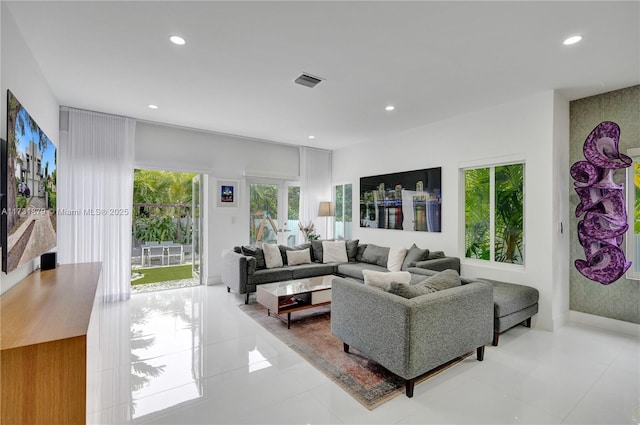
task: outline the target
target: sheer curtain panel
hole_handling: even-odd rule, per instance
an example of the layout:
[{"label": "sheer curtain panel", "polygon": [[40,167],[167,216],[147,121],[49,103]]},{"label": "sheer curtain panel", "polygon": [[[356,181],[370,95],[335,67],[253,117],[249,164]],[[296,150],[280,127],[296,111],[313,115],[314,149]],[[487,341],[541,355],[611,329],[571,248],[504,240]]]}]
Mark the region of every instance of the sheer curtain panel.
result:
[{"label": "sheer curtain panel", "polygon": [[59,186],[57,203],[58,213],[58,253],[61,263],[102,262],[103,297],[107,302],[128,299],[130,295],[131,256],[131,219],[134,149],[135,120],[122,117],[63,107],[61,114],[58,182]]},{"label": "sheer curtain panel", "polygon": [[318,210],[320,202],[325,201],[331,201],[332,157],[331,151],[324,150],[306,147],[300,147],[300,221],[306,224],[312,220],[315,225],[317,234],[321,235],[322,240],[327,237],[326,221],[323,217],[322,221],[318,219]]}]

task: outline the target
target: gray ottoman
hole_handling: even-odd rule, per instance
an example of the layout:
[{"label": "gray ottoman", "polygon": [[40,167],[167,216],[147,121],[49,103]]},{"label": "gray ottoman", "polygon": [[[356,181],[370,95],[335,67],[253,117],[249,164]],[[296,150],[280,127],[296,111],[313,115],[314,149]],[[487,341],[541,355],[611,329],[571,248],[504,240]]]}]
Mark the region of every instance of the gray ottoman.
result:
[{"label": "gray ottoman", "polygon": [[534,288],[522,285],[486,279],[477,279],[489,283],[493,286],[494,308],[494,335],[492,345],[497,346],[498,344],[499,334],[515,326],[524,322],[525,326],[531,327],[531,317],[538,312],[539,291]]}]

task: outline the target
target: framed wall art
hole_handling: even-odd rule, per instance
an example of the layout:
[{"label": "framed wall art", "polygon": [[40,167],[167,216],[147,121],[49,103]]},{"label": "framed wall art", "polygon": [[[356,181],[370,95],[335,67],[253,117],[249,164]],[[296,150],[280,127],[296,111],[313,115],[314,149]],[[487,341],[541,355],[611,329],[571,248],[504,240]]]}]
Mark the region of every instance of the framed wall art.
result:
[{"label": "framed wall art", "polygon": [[217,195],[216,193],[217,205],[219,207],[238,207],[238,197],[239,195],[238,190],[239,186],[237,181],[218,180],[217,185]]},{"label": "framed wall art", "polygon": [[360,227],[390,229],[410,231],[441,232],[441,167],[394,173],[360,178]]}]

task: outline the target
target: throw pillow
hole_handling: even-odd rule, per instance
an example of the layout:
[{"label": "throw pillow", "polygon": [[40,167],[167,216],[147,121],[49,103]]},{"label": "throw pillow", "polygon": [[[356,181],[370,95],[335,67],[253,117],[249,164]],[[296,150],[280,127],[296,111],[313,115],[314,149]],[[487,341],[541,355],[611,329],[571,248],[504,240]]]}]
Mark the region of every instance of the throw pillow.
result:
[{"label": "throw pillow", "polygon": [[283,265],[287,265],[288,263],[287,251],[298,251],[306,249],[310,249],[311,245],[310,243],[303,243],[305,244],[297,245],[292,247],[292,246],[279,245],[280,252],[283,260]]},{"label": "throw pillow", "polygon": [[358,251],[358,246],[359,240],[355,239],[357,240],[346,240],[346,246],[348,261],[351,262],[355,262]]},{"label": "throw pillow", "polygon": [[406,248],[400,247],[392,247],[389,249],[389,253],[386,268],[393,272],[401,271],[402,266],[407,252]]},{"label": "throw pillow", "polygon": [[406,284],[403,282],[394,282],[389,285],[388,292],[407,298],[411,298],[422,295],[459,286],[461,285],[461,280],[456,270],[448,269],[428,278],[415,285]]},{"label": "throw pillow", "polygon": [[388,292],[409,299],[422,295],[432,293],[437,291],[429,286],[421,285],[414,285],[403,283],[391,282],[389,286]]},{"label": "throw pillow", "polygon": [[266,268],[264,253],[262,248],[254,246],[242,246],[241,249],[243,255],[255,257],[256,259],[256,269],[258,270]]},{"label": "throw pillow", "polygon": [[282,267],[283,265],[282,257],[278,245],[274,244],[269,244],[265,243],[261,246],[264,252],[264,256],[267,269],[276,268]]},{"label": "throw pillow", "polygon": [[368,244],[362,255],[362,261],[371,264],[375,264],[386,268],[388,259],[389,253],[390,248],[386,247],[382,247],[372,244]]},{"label": "throw pillow", "polygon": [[426,279],[418,285],[423,285],[428,286],[438,291],[456,287],[461,285],[461,280],[459,275],[457,271],[452,269],[447,269],[443,271]]},{"label": "throw pillow", "polygon": [[406,271],[410,267],[414,267],[417,262],[424,261],[428,259],[429,255],[429,249],[421,249],[414,243],[409,249],[402,265],[401,270]]},{"label": "throw pillow", "polygon": [[434,259],[445,258],[445,255],[443,251],[432,251],[434,252],[430,252],[428,256],[428,259]]},{"label": "throw pillow", "polygon": [[287,260],[287,264],[291,266],[295,265],[306,264],[311,263],[310,253],[310,249],[308,248],[303,250],[290,250],[286,251]]},{"label": "throw pillow", "polygon": [[373,286],[379,288],[383,290],[388,290],[391,283],[392,282],[410,283],[411,275],[409,272],[397,271],[399,272],[383,272],[368,270],[363,270],[364,282],[365,285]]},{"label": "throw pillow", "polygon": [[357,248],[357,251],[355,259],[356,262],[363,262],[362,257],[367,247],[367,244],[359,244]]},{"label": "throw pillow", "polygon": [[323,263],[344,263],[348,262],[348,260],[345,241],[322,241],[323,257]]},{"label": "throw pillow", "polygon": [[318,240],[313,240],[311,241],[312,249],[312,254],[311,254],[314,261],[322,263],[323,261],[323,251],[322,242],[324,241]]}]

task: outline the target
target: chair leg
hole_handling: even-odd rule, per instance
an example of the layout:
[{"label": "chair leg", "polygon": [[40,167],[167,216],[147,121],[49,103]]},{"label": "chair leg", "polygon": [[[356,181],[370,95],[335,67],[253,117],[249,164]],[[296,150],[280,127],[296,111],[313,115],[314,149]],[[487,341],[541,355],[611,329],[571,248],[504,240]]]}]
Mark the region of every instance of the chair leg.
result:
[{"label": "chair leg", "polygon": [[412,398],[413,397],[415,382],[415,378],[404,381],[406,382],[405,383],[406,395],[408,398]]},{"label": "chair leg", "polygon": [[227,286],[227,291],[229,294],[231,290],[230,287]]},{"label": "chair leg", "polygon": [[498,331],[494,331],[494,335],[492,343],[493,346],[498,346],[499,337],[499,333]]},{"label": "chair leg", "polygon": [[248,304],[249,302],[249,293],[247,293],[246,296],[245,300],[245,304]]},{"label": "chair leg", "polygon": [[477,360],[479,361],[483,361],[484,357],[485,346],[482,346],[477,348]]},{"label": "chair leg", "polygon": [[526,319],[524,323],[527,328],[531,328],[531,326],[532,318],[530,317],[527,319]]},{"label": "chair leg", "polygon": [[343,342],[343,349],[345,353],[349,353],[349,346],[348,344]]}]

